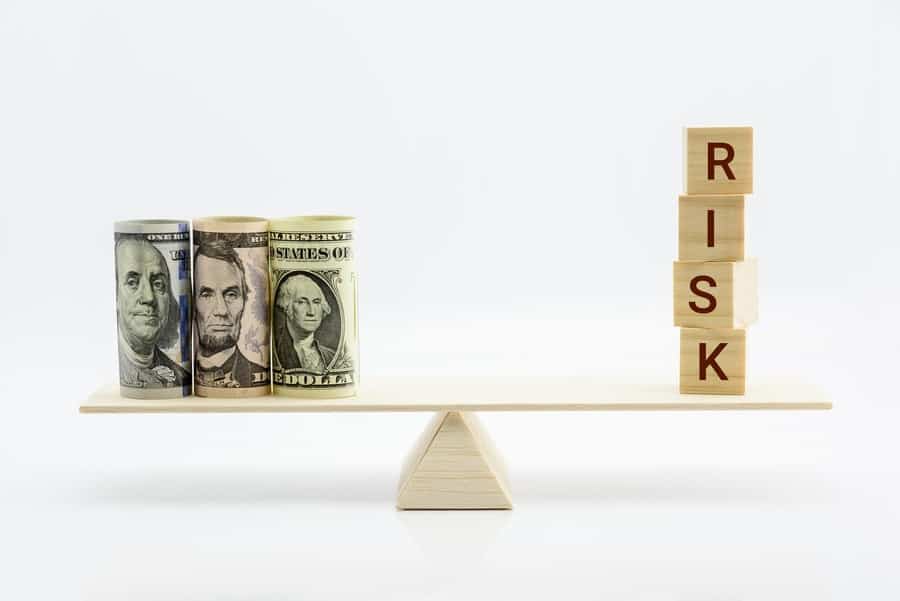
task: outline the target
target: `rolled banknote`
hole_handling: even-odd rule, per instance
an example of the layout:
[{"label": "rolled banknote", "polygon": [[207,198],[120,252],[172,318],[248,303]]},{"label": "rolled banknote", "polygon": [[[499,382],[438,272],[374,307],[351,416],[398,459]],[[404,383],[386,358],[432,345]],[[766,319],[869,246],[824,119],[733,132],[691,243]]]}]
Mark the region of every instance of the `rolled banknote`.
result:
[{"label": "rolled banknote", "polygon": [[122,396],[142,399],[183,397],[192,394],[190,307],[191,286],[190,271],[190,235],[188,222],[176,220],[136,220],[116,222],[114,227],[115,247],[116,301],[120,387]]},{"label": "rolled banknote", "polygon": [[269,238],[271,282],[273,296],[272,317],[273,352],[273,387],[275,394],[314,398],[335,398],[355,395],[358,378],[357,277],[354,267],[353,242],[355,220],[351,217],[329,216],[311,216],[271,220]]},{"label": "rolled banknote", "polygon": [[195,395],[212,397],[249,397],[266,395],[270,390],[270,340],[268,271],[268,221],[253,217],[209,217],[193,220],[194,332],[195,363],[194,367]]}]

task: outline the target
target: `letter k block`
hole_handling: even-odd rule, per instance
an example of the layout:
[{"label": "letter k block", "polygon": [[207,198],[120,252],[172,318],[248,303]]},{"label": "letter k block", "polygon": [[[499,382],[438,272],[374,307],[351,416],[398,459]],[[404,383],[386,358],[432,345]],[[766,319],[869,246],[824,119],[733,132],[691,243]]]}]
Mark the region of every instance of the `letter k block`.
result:
[{"label": "letter k block", "polygon": [[680,393],[685,394],[716,394],[739,395],[744,394],[746,379],[746,331],[738,329],[714,329],[682,328],[680,346]]}]

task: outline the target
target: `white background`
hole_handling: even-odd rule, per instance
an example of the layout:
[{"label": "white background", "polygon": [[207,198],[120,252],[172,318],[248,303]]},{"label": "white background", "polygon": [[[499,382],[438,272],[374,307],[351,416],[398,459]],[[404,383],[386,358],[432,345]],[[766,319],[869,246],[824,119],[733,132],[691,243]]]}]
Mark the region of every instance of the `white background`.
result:
[{"label": "white background", "polygon": [[[900,596],[897,369],[900,151],[900,10],[895,2],[530,2],[56,2],[3,0],[0,4],[0,253],[4,270],[0,393],[0,597],[11,599],[163,599],[256,600],[332,598],[613,598],[633,600],[896,599]],[[676,378],[677,330],[671,326],[671,263],[676,253],[676,198],[681,189],[681,126],[688,124],[754,125],[757,193],[747,203],[749,251],[760,258],[761,321],[749,332],[750,380],[787,372],[823,385],[836,404],[829,413],[646,414],[491,414],[483,418],[511,467],[514,512],[400,513],[392,508],[401,457],[428,415],[78,416],[77,406],[96,386],[116,379],[112,222],[118,218],[347,213],[358,216],[363,373],[544,374],[629,373]]]}]

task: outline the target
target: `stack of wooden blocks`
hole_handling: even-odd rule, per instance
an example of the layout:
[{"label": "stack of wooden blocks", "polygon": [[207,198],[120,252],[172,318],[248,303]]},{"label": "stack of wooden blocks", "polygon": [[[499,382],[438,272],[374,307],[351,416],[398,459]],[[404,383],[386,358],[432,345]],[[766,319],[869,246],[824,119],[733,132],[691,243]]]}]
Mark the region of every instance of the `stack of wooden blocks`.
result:
[{"label": "stack of wooden blocks", "polygon": [[684,194],[679,197],[678,224],[679,244],[678,261],[674,262],[674,324],[680,327],[680,392],[694,394],[744,394],[746,385],[746,328],[757,319],[757,269],[755,259],[745,259],[745,240],[744,217],[745,195],[753,192],[753,131],[751,127],[689,127],[684,130]]}]

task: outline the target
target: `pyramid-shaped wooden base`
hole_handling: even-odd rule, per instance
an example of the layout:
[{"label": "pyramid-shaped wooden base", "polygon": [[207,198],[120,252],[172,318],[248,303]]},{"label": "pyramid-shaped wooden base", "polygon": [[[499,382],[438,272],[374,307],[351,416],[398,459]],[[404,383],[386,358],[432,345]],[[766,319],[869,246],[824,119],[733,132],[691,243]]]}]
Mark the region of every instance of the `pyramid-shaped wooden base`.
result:
[{"label": "pyramid-shaped wooden base", "polygon": [[492,443],[474,414],[469,412],[443,411],[436,414],[407,459],[400,480],[397,505],[398,509],[512,509],[512,504],[502,464]]}]

